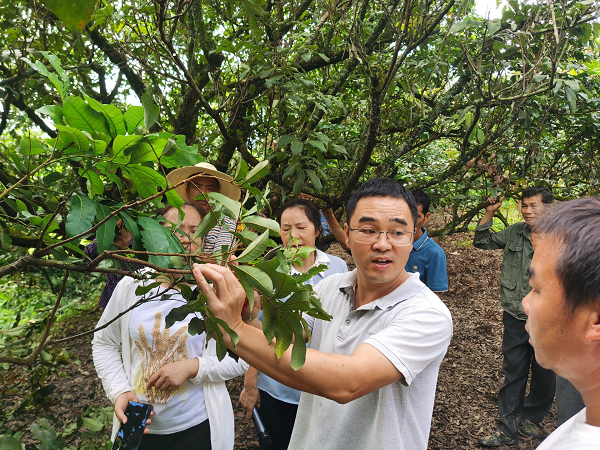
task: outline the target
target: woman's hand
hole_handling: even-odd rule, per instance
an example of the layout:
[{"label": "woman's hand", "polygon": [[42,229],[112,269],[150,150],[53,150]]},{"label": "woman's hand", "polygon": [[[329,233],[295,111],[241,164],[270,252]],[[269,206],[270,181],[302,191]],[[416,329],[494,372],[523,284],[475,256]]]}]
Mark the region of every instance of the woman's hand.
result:
[{"label": "woman's hand", "polygon": [[185,360],[169,363],[162,367],[149,378],[146,388],[149,390],[153,387],[159,390],[174,390],[178,388],[188,380],[194,378],[198,372],[199,368],[199,362],[197,358],[193,358]]},{"label": "woman's hand", "polygon": [[[140,402],[137,396],[133,391],[129,391],[119,395],[115,400],[114,411],[117,418],[121,423],[127,423],[127,416],[125,415],[125,411],[130,401]],[[144,428],[144,434],[148,434],[149,432],[148,428]],[[147,419],[146,424],[147,425],[151,424],[151,419]],[[150,416],[154,415],[153,410],[150,414]]]},{"label": "woman's hand", "polygon": [[259,408],[261,406],[259,390],[258,390],[257,386],[249,386],[245,385],[240,395],[240,402],[246,415],[246,419],[250,419],[252,415],[252,412],[255,406]]}]

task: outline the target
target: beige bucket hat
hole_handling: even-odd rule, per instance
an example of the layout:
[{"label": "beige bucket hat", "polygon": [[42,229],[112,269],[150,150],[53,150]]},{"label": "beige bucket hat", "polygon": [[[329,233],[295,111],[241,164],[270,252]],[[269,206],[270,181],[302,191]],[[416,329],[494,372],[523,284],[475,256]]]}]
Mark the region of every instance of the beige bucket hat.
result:
[{"label": "beige bucket hat", "polygon": [[[219,190],[218,192],[236,201],[240,200],[241,191],[239,187],[233,183],[233,178],[226,174],[217,170],[211,163],[202,162],[192,166],[182,167],[167,174],[167,181],[172,186],[194,175],[213,177],[217,179],[219,183]],[[174,189],[184,201],[188,202],[187,193],[187,182]]]}]

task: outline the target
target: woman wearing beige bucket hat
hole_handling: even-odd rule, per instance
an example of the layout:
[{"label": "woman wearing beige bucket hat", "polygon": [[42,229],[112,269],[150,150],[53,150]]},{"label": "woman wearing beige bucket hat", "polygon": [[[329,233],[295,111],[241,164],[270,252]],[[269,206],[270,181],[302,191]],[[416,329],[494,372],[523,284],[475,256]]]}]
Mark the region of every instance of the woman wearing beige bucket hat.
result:
[{"label": "woman wearing beige bucket hat", "polygon": [[[191,180],[178,186],[175,190],[184,201],[193,204],[205,214],[209,212],[208,202],[204,200],[194,200],[201,193],[218,192],[236,201],[240,201],[241,190],[233,181],[232,177],[218,170],[210,163],[203,162],[192,166],[182,167],[167,174],[167,182],[172,186],[192,177]],[[232,248],[235,243],[235,237],[229,232],[236,230],[236,223],[226,216],[222,222],[218,224],[203,238],[203,253],[213,253],[225,246]]]}]

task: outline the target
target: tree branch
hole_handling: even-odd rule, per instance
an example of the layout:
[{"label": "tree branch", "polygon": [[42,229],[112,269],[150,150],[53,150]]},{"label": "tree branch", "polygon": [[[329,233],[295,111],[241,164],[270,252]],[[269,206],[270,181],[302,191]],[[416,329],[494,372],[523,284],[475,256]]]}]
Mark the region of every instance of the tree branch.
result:
[{"label": "tree branch", "polygon": [[99,32],[97,28],[91,29],[88,25],[86,29],[92,41],[102,50],[112,63],[116,65],[124,74],[130,85],[140,100],[142,96],[148,88],[139,75],[138,76],[128,64],[127,60],[124,56],[115,46],[111,45],[105,37]]}]

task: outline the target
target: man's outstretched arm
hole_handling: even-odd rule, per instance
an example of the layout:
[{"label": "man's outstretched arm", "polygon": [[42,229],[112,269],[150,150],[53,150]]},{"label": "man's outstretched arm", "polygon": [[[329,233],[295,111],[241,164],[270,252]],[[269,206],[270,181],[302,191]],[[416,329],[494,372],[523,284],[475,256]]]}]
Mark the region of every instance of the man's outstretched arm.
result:
[{"label": "man's outstretched arm", "polygon": [[[234,349],[227,333],[223,333],[227,346],[253,367],[280,382],[292,388],[328,398],[341,403],[346,403],[404,378],[403,374],[378,350],[369,344],[363,343],[350,355],[328,354],[312,349],[307,349],[305,365],[296,372],[291,367],[291,346],[279,360],[275,354],[275,343],[267,341],[262,330],[243,322],[241,313],[245,295],[243,288],[230,270],[221,266],[208,264],[194,266],[194,274],[200,290],[207,296],[209,307],[217,317],[225,321],[239,335],[239,342]],[[206,278],[213,282],[214,289],[207,283]]]}]

